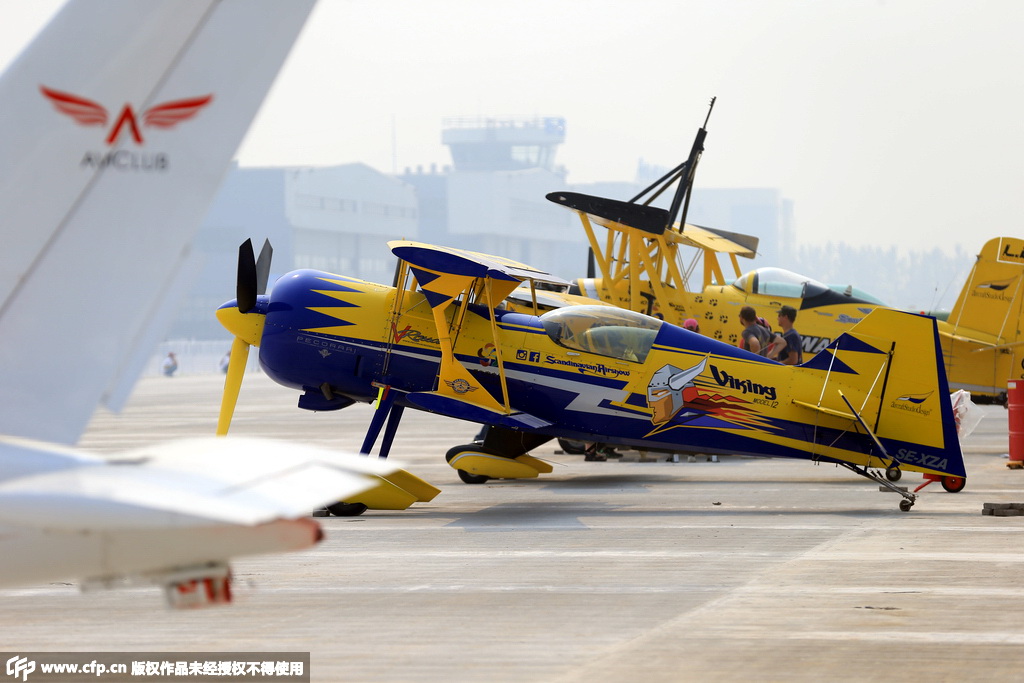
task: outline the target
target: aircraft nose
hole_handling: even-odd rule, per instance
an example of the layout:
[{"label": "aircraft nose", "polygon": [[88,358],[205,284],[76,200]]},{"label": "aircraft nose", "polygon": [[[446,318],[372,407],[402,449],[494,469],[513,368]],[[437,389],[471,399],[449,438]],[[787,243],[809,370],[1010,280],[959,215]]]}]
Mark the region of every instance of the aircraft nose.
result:
[{"label": "aircraft nose", "polygon": [[233,300],[221,306],[216,313],[218,320],[234,337],[238,338],[252,346],[259,346],[263,331],[266,317],[264,313],[243,313],[238,310],[237,302]]}]

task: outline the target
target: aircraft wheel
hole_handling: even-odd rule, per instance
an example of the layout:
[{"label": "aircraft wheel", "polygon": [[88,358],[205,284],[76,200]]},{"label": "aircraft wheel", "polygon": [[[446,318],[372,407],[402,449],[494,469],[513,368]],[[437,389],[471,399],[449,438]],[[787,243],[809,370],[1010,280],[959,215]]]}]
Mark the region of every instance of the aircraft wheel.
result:
[{"label": "aircraft wheel", "polygon": [[894,482],[899,481],[902,477],[902,471],[897,467],[888,467],[885,472],[886,477],[889,481]]},{"label": "aircraft wheel", "polygon": [[584,442],[562,438],[558,438],[558,443],[564,453],[572,455],[580,455],[585,453],[586,449],[586,445]]},{"label": "aircraft wheel", "polygon": [[332,515],[342,517],[358,516],[367,510],[367,505],[360,503],[350,503],[338,502],[325,507]]},{"label": "aircraft wheel", "polygon": [[455,446],[448,450],[445,456],[446,462],[450,463],[453,459],[466,451],[476,451],[490,453],[492,452],[478,444],[474,443],[465,445]]},{"label": "aircraft wheel", "polygon": [[459,476],[462,481],[467,484],[481,484],[487,482],[491,478],[485,475],[475,475],[463,470],[457,470]]},{"label": "aircraft wheel", "polygon": [[941,479],[941,483],[944,490],[950,493],[956,493],[961,491],[965,488],[966,482],[966,478],[960,477],[946,476]]},{"label": "aircraft wheel", "polygon": [[904,512],[909,512],[913,505],[913,502],[906,499],[902,499],[899,504],[899,509]]},{"label": "aircraft wheel", "polygon": [[[494,450],[473,444],[453,447],[446,454],[446,461],[450,463],[456,457],[467,451],[492,454],[497,454]],[[476,475],[461,469],[455,468],[461,480],[467,484],[481,484],[493,478],[485,475]]]}]

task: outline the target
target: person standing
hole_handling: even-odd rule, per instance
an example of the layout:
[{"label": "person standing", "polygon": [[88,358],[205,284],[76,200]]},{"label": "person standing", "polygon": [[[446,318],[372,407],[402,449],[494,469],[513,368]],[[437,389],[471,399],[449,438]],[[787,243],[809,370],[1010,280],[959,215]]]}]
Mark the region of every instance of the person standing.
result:
[{"label": "person standing", "polygon": [[765,355],[770,339],[770,335],[767,329],[758,323],[755,309],[749,305],[742,307],[739,313],[739,319],[744,328],[741,334],[739,346],[745,350],[761,355]]},{"label": "person standing", "polygon": [[788,365],[797,365],[803,363],[802,352],[802,338],[794,327],[797,312],[795,308],[787,305],[781,307],[778,312],[778,323],[784,332],[776,335],[775,339],[767,356]]}]

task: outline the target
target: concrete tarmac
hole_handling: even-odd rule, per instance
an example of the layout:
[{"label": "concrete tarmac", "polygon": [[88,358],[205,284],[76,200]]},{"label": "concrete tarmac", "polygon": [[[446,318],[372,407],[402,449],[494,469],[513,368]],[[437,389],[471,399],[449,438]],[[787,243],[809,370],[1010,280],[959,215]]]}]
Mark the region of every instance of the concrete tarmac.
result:
[{"label": "concrete tarmac", "polygon": [[[911,512],[898,511],[898,497],[842,469],[799,461],[722,457],[719,462],[638,462],[636,452],[609,462],[586,462],[548,445],[533,453],[557,463],[554,473],[535,480],[464,485],[442,459],[447,448],[471,441],[477,426],[407,410],[392,457],[443,491],[434,501],[399,512],[370,511],[358,518],[322,518],[327,540],[308,552],[237,559],[235,604],[198,611],[168,611],[156,587],[80,593],[76,585],[60,583],[0,591],[0,651],[310,651],[313,681],[392,682],[816,681],[1009,681],[1024,673],[1024,517],[982,516],[983,502],[1024,502],[1024,472],[1006,469],[1007,425],[1004,408],[981,407],[984,419],[965,445],[969,477],[965,491],[949,495],[937,483],[925,488]],[[144,378],[123,415],[97,415],[81,446],[110,453],[154,441],[213,433],[223,377]],[[299,440],[342,450],[358,450],[371,409],[365,405],[318,415],[295,409],[296,394],[252,373],[246,379],[232,433]],[[921,476],[908,473],[901,484],[917,487]]]}]

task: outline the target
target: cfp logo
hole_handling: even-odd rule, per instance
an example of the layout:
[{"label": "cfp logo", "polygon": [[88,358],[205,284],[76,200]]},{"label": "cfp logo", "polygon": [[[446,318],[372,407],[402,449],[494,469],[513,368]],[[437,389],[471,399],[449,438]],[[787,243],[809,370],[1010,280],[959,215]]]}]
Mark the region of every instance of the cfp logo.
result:
[{"label": "cfp logo", "polygon": [[6,673],[16,679],[20,676],[22,681],[26,681],[29,674],[35,671],[36,667],[35,661],[30,661],[25,657],[20,657],[16,655],[6,661]]},{"label": "cfp logo", "polygon": [[527,361],[532,363],[536,363],[540,361],[541,353],[535,351],[529,352],[525,350],[517,350],[516,359],[522,361]]}]

